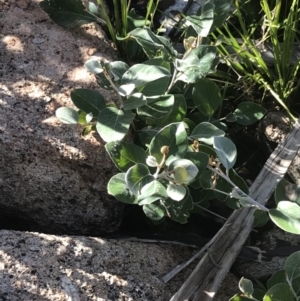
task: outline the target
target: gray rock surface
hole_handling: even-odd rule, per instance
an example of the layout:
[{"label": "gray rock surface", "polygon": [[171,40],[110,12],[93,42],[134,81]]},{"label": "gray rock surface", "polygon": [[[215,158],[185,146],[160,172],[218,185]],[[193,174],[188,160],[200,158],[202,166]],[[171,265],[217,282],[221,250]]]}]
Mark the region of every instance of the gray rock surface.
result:
[{"label": "gray rock surface", "polygon": [[[58,236],[35,233],[0,230],[0,301],[46,301],[50,300],[63,301],[168,301],[181,285],[192,270],[193,266],[187,268],[178,275],[167,284],[162,283],[161,278],[173,268],[192,256],[195,251],[183,246],[137,243],[112,240],[105,240],[93,237],[65,236]],[[217,301],[226,301],[237,289],[237,279],[230,274],[220,290],[220,295],[214,299]]]},{"label": "gray rock surface", "polygon": [[[61,124],[55,117],[55,110],[62,106],[72,106],[69,95],[75,87],[99,89],[92,75],[88,74],[83,65],[85,61],[97,52],[105,59],[111,60],[115,52],[96,24],[87,25],[78,30],[68,31],[56,25],[39,6],[40,0],[5,0],[0,3],[0,161],[0,223],[8,223],[13,220],[11,227],[16,227],[16,223],[23,224],[27,230],[41,231],[49,233],[78,234],[92,233],[97,234],[114,231],[118,227],[121,218],[122,204],[116,201],[106,193],[107,181],[116,171],[104,149],[104,144],[96,133],[85,140],[81,138],[81,128]],[[108,102],[114,101],[115,95],[106,93],[105,95]]]}]

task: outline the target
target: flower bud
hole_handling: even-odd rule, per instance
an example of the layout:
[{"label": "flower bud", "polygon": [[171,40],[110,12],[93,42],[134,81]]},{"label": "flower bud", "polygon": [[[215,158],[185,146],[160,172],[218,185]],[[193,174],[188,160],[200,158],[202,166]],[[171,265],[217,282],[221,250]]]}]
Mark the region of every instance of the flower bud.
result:
[{"label": "flower bud", "polygon": [[151,167],[157,167],[158,164],[156,158],[153,156],[148,156],[146,159],[146,164]]},{"label": "flower bud", "polygon": [[169,147],[167,146],[162,146],[160,150],[162,154],[167,156],[169,153]]},{"label": "flower bud", "polygon": [[188,178],[188,173],[186,169],[184,167],[180,166],[176,166],[174,169],[174,177],[176,181],[178,184],[182,184],[185,183],[185,182]]}]

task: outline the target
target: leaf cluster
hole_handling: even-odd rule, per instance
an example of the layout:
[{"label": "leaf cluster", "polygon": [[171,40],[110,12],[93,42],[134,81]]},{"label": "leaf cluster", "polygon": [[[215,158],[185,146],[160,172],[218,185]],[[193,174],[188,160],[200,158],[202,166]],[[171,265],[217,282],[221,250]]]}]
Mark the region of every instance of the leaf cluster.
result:
[{"label": "leaf cluster", "polygon": [[294,253],[287,258],[283,269],[276,272],[271,277],[267,282],[266,287],[254,288],[252,283],[249,279],[241,278],[239,284],[239,288],[241,292],[236,295],[229,300],[232,301],[247,301],[251,300],[256,301],[296,301],[300,300],[300,251]]},{"label": "leaf cluster", "polygon": [[[231,208],[236,209],[253,204],[253,200],[249,199],[247,185],[233,170],[237,154],[236,147],[226,135],[226,125],[218,118],[223,102],[218,86],[206,76],[214,72],[219,62],[215,46],[210,45],[205,38],[217,24],[222,21],[230,8],[218,1],[206,3],[196,16],[191,16],[187,21],[187,26],[184,40],[185,54],[179,54],[168,38],[153,33],[149,27],[135,28],[119,41],[133,41],[142,48],[148,59],[141,63],[130,65],[122,61],[107,62],[95,59],[88,60],[85,65],[88,70],[94,74],[100,87],[115,92],[118,98],[118,105],[106,103],[101,93],[86,89],[77,89],[71,92],[71,100],[79,110],[63,107],[56,110],[56,116],[63,122],[69,124],[80,124],[84,126],[83,136],[95,130],[106,143],[106,150],[120,172],[111,178],[108,184],[108,192],[122,202],[142,206],[146,215],[153,220],[160,221],[167,217],[184,224],[195,204],[204,208],[210,200],[216,198],[227,203]],[[247,102],[241,104],[224,118],[228,122],[236,122],[242,125],[249,125],[263,117],[265,110],[256,104]],[[131,126],[135,134],[135,145],[123,141]]]}]

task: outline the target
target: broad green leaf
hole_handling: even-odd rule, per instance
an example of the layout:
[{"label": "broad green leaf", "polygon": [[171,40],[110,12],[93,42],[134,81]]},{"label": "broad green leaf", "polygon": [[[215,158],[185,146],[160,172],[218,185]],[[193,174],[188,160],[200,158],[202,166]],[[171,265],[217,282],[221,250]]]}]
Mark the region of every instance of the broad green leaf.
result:
[{"label": "broad green leaf", "polygon": [[185,22],[187,26],[192,26],[196,33],[201,36],[206,38],[209,33],[214,20],[214,11],[215,5],[209,2],[208,2],[201,6],[201,7],[198,12],[201,12],[201,14],[187,16],[185,19],[187,21]]},{"label": "broad green leaf", "polygon": [[157,58],[150,59],[144,62],[143,63],[143,64],[155,66],[160,66],[165,68],[169,71],[171,70],[171,66],[170,62],[169,62],[165,60],[161,57],[157,57]]},{"label": "broad green leaf", "polygon": [[283,200],[287,200],[288,199],[286,195],[286,191],[285,187],[291,184],[291,183],[287,181],[287,180],[283,178],[276,186],[274,194],[274,196],[276,204]]},{"label": "broad green leaf", "polygon": [[150,97],[164,94],[166,91],[170,81],[169,77],[164,77],[150,82],[139,88],[138,87],[138,91],[143,93],[146,96]]},{"label": "broad green leaf", "polygon": [[141,115],[151,117],[155,119],[160,119],[167,115],[172,109],[172,108],[174,104],[174,96],[172,95],[161,95],[161,96],[149,104],[143,106],[138,108],[137,113],[139,115]]},{"label": "broad green leaf", "polygon": [[228,198],[226,202],[226,205],[230,208],[234,210],[241,209],[242,207],[242,206],[239,201],[238,199],[234,198]]},{"label": "broad green leaf", "polygon": [[118,140],[122,140],[128,131],[129,127],[135,116],[131,111],[126,111],[113,107],[107,107],[101,111],[99,115],[96,127],[97,131],[101,137],[105,142],[115,141]]},{"label": "broad green leaf", "polygon": [[155,57],[159,57],[162,55],[166,61],[172,61],[175,56],[176,58],[177,53],[169,40],[163,37],[154,34],[150,29],[151,28],[139,28],[135,29],[128,33],[128,38],[136,40],[141,46],[146,54],[150,59]]},{"label": "broad green leaf", "polygon": [[[145,105],[148,103],[148,99],[141,93],[135,93],[131,95],[130,96],[125,102],[124,105],[124,110],[133,110]],[[156,99],[150,99],[149,101],[150,103],[154,101]]]},{"label": "broad green leaf", "polygon": [[182,224],[187,222],[187,218],[190,216],[190,212],[193,208],[193,200],[188,190],[184,198],[180,201],[175,201],[169,198],[169,199],[163,201],[167,210],[168,217],[175,221],[180,223]]},{"label": "broad green leaf", "polygon": [[119,82],[122,78],[125,72],[128,71],[129,67],[127,64],[121,61],[115,61],[110,63],[110,71],[113,76],[113,80]]},{"label": "broad green leaf", "polygon": [[85,62],[84,66],[85,66],[88,71],[94,74],[101,74],[103,72],[103,68],[98,59],[92,58]]},{"label": "broad green leaf", "polygon": [[[201,78],[206,76],[210,73],[214,72],[217,65],[218,59],[216,56],[216,47],[204,45],[200,45],[189,53],[185,58],[186,62],[191,62],[189,68],[185,68],[184,71],[179,72],[178,77],[177,75],[176,81],[180,80],[187,83],[195,83]],[[175,65],[183,64],[182,60]],[[198,60],[194,57],[198,56]]]},{"label": "broad green leaf", "polygon": [[198,175],[202,174],[206,169],[209,161],[209,157],[206,153],[200,152],[187,152],[185,156],[185,159],[187,159],[191,161],[197,166],[198,170]]},{"label": "broad green leaf", "polygon": [[211,147],[204,144],[199,143],[198,149],[200,153],[201,152],[202,152],[208,155],[209,156],[213,156],[211,157],[216,158],[216,154],[215,150]]},{"label": "broad green leaf", "polygon": [[188,118],[184,118],[183,121],[185,123],[188,136],[190,133],[191,135],[191,133],[196,126],[196,125],[193,121]]},{"label": "broad green leaf", "polygon": [[110,157],[115,164],[121,171],[126,172],[129,168],[133,166],[137,163],[141,163],[145,164],[146,162],[146,158],[147,156],[144,150],[140,147],[134,144],[125,142],[123,141],[111,141],[106,144],[105,147]]},{"label": "broad green leaf", "polygon": [[243,294],[244,293],[247,296],[252,296],[254,290],[253,289],[253,284],[251,280],[250,282],[250,280],[243,277],[242,277],[239,282],[239,288]]},{"label": "broad green leaf", "polygon": [[[235,116],[236,122],[242,125],[250,125],[257,121],[259,121],[264,115],[268,111],[259,105],[252,102],[243,102],[239,104],[237,108],[232,114]],[[227,117],[226,116],[226,120],[230,122],[233,118],[230,114],[227,119]]]},{"label": "broad green leaf", "polygon": [[211,31],[217,27],[220,27],[225,21],[228,15],[232,9],[232,0],[214,0],[215,9],[214,10],[214,20]]},{"label": "broad green leaf", "polygon": [[66,124],[77,124],[79,121],[79,116],[77,111],[71,108],[65,107],[61,107],[56,110],[56,117],[62,122]]},{"label": "broad green leaf", "polygon": [[280,270],[279,270],[273,274],[267,282],[267,288],[269,289],[279,283],[287,283],[286,280],[286,273],[284,269]]},{"label": "broad green leaf", "polygon": [[186,194],[186,190],[184,186],[177,185],[170,183],[167,187],[167,193],[170,198],[175,201],[180,201],[184,198]]},{"label": "broad green leaf", "polygon": [[114,89],[111,85],[111,84],[107,79],[103,72],[102,73],[96,74],[96,76],[97,84],[102,88],[108,90],[114,90]]},{"label": "broad green leaf", "polygon": [[156,158],[157,162],[161,162],[163,155],[160,150],[164,146],[169,146],[169,155],[174,155],[184,156],[187,150],[188,145],[187,140],[187,136],[184,125],[183,123],[173,123],[161,129],[154,137],[151,141],[149,148],[150,154]]},{"label": "broad green leaf", "polygon": [[176,81],[182,81],[189,84],[191,83],[195,83],[201,78],[204,76],[201,72],[199,68],[200,64],[201,64],[199,58],[195,55],[191,55],[183,59],[176,59],[175,64],[177,70],[179,71],[177,76]]},{"label": "broad green leaf", "polygon": [[263,226],[268,222],[269,218],[266,212],[261,210],[256,210],[254,213],[254,218],[253,227],[261,227]]},{"label": "broad green leaf", "polygon": [[125,173],[119,173],[115,175],[109,180],[107,187],[108,191],[109,194],[114,196],[117,200],[128,204],[137,204],[138,202],[137,198],[133,195],[130,192],[125,181]]},{"label": "broad green leaf", "polygon": [[214,141],[213,145],[217,155],[224,167],[228,170],[233,167],[236,161],[237,153],[236,147],[235,146],[233,142],[229,139],[225,137],[214,137]]},{"label": "broad green leaf", "polygon": [[282,179],[277,185],[275,191],[275,201],[277,205],[280,201],[284,200],[288,200],[292,202],[294,202],[300,205],[300,186],[296,185],[298,184],[293,184],[284,179]]},{"label": "broad green leaf", "polygon": [[193,95],[193,100],[195,104],[201,113],[207,116],[212,116],[216,110],[222,103],[222,99],[219,88],[218,87],[213,81],[206,78],[201,78],[198,82],[194,84]]},{"label": "broad green leaf", "polygon": [[140,195],[141,189],[147,184],[153,181],[154,177],[151,175],[149,170],[147,166],[141,163],[137,163],[137,164],[128,169],[128,170],[125,175],[125,181],[129,190],[135,195]]},{"label": "broad green leaf", "polygon": [[279,283],[268,290],[263,299],[263,301],[295,301],[294,296],[288,284],[283,283]]},{"label": "broad green leaf", "polygon": [[94,117],[98,116],[101,110],[102,110],[106,107],[106,103],[104,97],[98,92],[94,90],[86,89],[76,89],[71,92],[71,98],[76,107],[88,114],[88,113],[92,113]]},{"label": "broad green leaf", "polygon": [[133,93],[136,88],[135,84],[132,84],[128,83],[130,84],[125,84],[118,87],[118,92],[122,97],[126,97],[132,95],[130,94],[134,94]]},{"label": "broad green leaf", "polygon": [[138,138],[141,144],[149,148],[150,143],[154,136],[158,133],[159,129],[156,129],[151,126],[141,129],[138,133]]},{"label": "broad green leaf", "polygon": [[298,204],[287,201],[280,201],[277,206],[277,209],[270,209],[269,211],[269,215],[271,219],[277,226],[285,231],[296,234],[300,234],[300,208]]},{"label": "broad green leaf", "polygon": [[212,189],[213,186],[212,179],[213,172],[209,170],[207,170],[203,172],[200,177],[200,182],[201,186],[205,189]]},{"label": "broad green leaf", "polygon": [[157,201],[154,203],[143,205],[143,210],[146,216],[153,220],[157,221],[162,219],[165,215],[165,209],[163,205],[161,205],[159,201]]},{"label": "broad green leaf", "polygon": [[297,278],[300,277],[300,251],[297,251],[288,257],[285,263],[284,268],[286,273],[289,280],[292,281]]},{"label": "broad green leaf", "polygon": [[122,85],[129,84],[133,84],[138,88],[156,80],[164,78],[169,78],[171,75],[169,71],[163,67],[159,66],[154,66],[143,64],[135,64],[128,70],[124,73],[122,79],[121,83]]},{"label": "broad green leaf", "polygon": [[149,204],[159,199],[167,199],[168,197],[167,189],[166,188],[163,184],[158,181],[155,180],[149,183],[148,183],[141,188],[139,198],[138,196],[139,204],[140,205],[142,205]]},{"label": "broad green leaf", "polygon": [[179,94],[174,94],[176,95],[172,95],[175,97],[174,102],[174,104],[172,108],[166,116],[161,119],[155,120],[156,127],[157,126],[165,126],[171,123],[175,122],[179,122],[183,121],[185,116],[186,116],[187,108],[184,96]]},{"label": "broad green leaf", "polygon": [[40,3],[41,8],[47,13],[48,13],[51,19],[59,25],[65,28],[69,29],[73,29],[78,28],[83,25],[93,22],[99,22],[105,24],[103,20],[92,14],[88,12],[84,5],[83,5],[82,1],[78,0],[63,0],[65,1],[57,0],[45,0]]},{"label": "broad green leaf", "polygon": [[168,169],[170,171],[174,170],[174,177],[175,181],[179,184],[188,184],[192,181],[194,180],[198,173],[198,169],[196,165],[190,160],[186,159],[175,159],[169,164]]},{"label": "broad green leaf", "polygon": [[205,143],[208,144],[212,145],[214,141],[214,137],[223,136],[225,135],[225,132],[221,130],[212,124],[208,122],[202,122],[196,126],[192,132],[191,137],[192,138]]}]

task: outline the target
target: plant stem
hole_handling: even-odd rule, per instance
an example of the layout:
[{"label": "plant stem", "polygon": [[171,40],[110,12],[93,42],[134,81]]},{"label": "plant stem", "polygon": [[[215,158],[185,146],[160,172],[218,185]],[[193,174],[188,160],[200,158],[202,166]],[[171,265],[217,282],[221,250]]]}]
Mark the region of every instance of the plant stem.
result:
[{"label": "plant stem", "polygon": [[105,76],[109,82],[110,84],[117,94],[118,100],[119,100],[119,104],[122,105],[123,103],[123,101],[121,95],[120,95],[117,87],[112,80],[109,74],[105,68],[103,66],[103,71]]},{"label": "plant stem", "polygon": [[264,206],[259,203],[253,199],[248,195],[242,191],[239,187],[237,187],[235,183],[234,184],[228,176],[227,176],[219,169],[214,168],[208,165],[207,168],[213,172],[217,174],[227,181],[227,182],[233,186],[233,188],[240,192],[246,196],[247,196],[247,201],[253,205],[255,207],[256,207],[261,210],[267,212],[269,212],[269,209],[268,209]]},{"label": "plant stem", "polygon": [[227,219],[220,215],[216,214],[216,213],[209,210],[208,209],[201,206],[196,203],[193,204],[198,207],[204,211],[205,211],[225,221],[227,221]]}]

